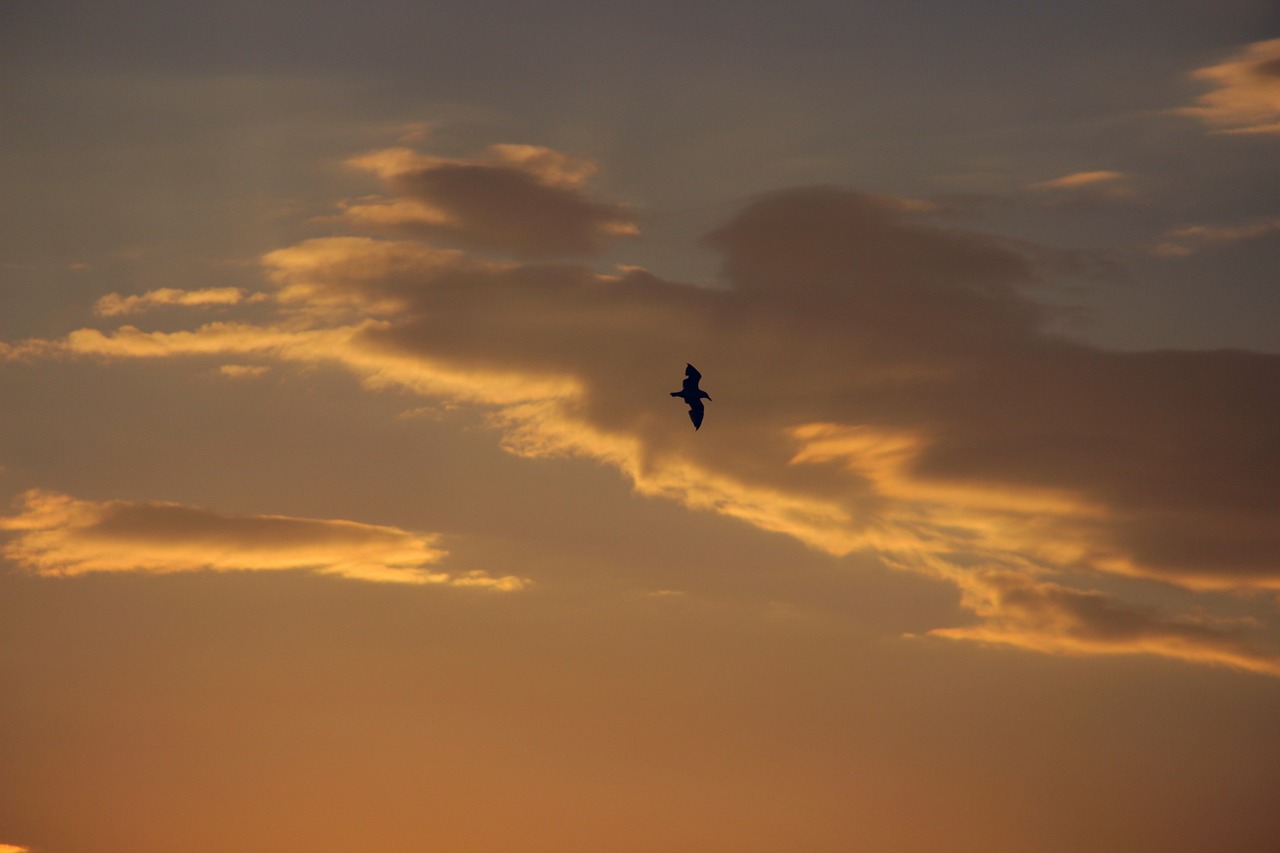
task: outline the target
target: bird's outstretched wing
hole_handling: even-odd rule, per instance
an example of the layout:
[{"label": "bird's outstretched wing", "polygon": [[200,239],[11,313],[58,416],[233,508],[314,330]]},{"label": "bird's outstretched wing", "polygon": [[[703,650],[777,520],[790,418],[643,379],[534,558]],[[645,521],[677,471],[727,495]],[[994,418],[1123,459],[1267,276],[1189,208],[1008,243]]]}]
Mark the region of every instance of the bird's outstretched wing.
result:
[{"label": "bird's outstretched wing", "polygon": [[683,391],[697,391],[699,382],[701,378],[701,374],[690,364],[686,364],[686,378],[683,383]]},{"label": "bird's outstretched wing", "polygon": [[699,429],[704,417],[705,408],[701,400],[693,400],[689,402],[689,416],[696,430]]}]

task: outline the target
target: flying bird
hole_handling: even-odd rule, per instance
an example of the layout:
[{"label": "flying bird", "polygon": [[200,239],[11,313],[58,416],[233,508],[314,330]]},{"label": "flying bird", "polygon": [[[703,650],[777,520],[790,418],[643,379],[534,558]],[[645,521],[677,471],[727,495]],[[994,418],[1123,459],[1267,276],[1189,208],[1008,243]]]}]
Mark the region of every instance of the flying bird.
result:
[{"label": "flying bird", "polygon": [[682,390],[678,392],[671,392],[671,396],[682,398],[689,407],[689,416],[696,430],[700,427],[704,417],[704,406],[701,399],[711,400],[710,395],[699,389],[698,385],[701,375],[693,365],[687,363],[685,372],[686,376],[683,382]]}]

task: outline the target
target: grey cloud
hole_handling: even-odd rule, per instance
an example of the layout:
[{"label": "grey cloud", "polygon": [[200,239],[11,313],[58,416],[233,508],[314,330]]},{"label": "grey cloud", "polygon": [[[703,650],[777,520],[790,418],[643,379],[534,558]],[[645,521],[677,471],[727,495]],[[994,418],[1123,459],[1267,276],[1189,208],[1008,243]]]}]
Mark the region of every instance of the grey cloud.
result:
[{"label": "grey cloud", "polygon": [[614,238],[638,233],[634,214],[621,205],[596,201],[588,196],[583,186],[595,165],[532,146],[494,146],[487,159],[460,161],[426,157],[401,150],[375,152],[352,163],[378,172],[399,198],[395,202],[369,201],[347,207],[346,218],[352,222],[393,227],[400,230],[455,242],[467,247],[501,251],[520,257],[537,258],[598,255]]}]

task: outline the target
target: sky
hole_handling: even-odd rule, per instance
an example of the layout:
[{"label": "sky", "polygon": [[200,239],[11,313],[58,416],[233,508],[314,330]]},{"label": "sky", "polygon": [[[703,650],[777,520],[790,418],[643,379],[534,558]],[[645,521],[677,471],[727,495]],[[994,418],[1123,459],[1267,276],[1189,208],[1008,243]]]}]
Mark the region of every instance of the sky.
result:
[{"label": "sky", "polygon": [[[1280,848],[1280,278],[1280,9],[1263,0],[994,3],[227,2],[205,5],[9,1],[0,11],[0,581],[0,853],[449,851],[453,853],[963,853],[983,851],[1173,853]],[[675,399],[689,363],[711,397],[698,431]]]}]

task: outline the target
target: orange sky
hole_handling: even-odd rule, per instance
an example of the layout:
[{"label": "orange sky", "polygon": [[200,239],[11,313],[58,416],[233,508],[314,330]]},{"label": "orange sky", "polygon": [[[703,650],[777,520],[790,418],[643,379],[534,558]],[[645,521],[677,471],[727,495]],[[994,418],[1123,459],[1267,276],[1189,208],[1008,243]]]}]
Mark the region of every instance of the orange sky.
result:
[{"label": "orange sky", "polygon": [[[151,3],[124,4],[117,19],[56,19],[32,4],[15,4],[3,100],[31,120],[4,133],[15,192],[6,206],[0,321],[0,767],[0,851],[558,851],[1216,851],[1280,846],[1273,792],[1280,788],[1280,497],[1277,174],[1280,42],[1262,5],[1168,11],[1170,25],[1120,54],[1117,40],[1144,32],[1140,2],[1110,23],[1086,14],[1054,35],[1053,7],[1000,19],[1021,36],[994,65],[986,30],[959,48],[920,9],[855,15],[820,3],[732,18],[554,4],[536,21],[514,7],[490,25],[454,3],[432,14],[385,5],[366,18],[335,1],[330,19],[285,26],[299,10],[281,2],[180,21]],[[698,432],[675,399],[688,361],[712,397]],[[1041,64],[1056,57],[1090,68],[1068,89]]]}]

